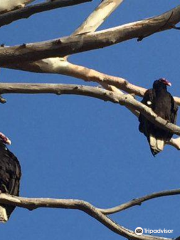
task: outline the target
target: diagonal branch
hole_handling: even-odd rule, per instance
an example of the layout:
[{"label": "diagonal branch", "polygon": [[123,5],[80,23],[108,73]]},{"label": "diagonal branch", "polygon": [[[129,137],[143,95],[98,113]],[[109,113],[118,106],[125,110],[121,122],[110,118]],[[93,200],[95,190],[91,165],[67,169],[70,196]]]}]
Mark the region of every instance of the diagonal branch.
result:
[{"label": "diagonal branch", "polygon": [[110,15],[123,1],[124,0],[103,0],[100,4],[90,15],[83,23],[79,28],[75,30],[75,31],[72,35],[82,34],[86,34],[92,32],[94,32]]},{"label": "diagonal branch", "polygon": [[[98,6],[78,28],[73,32],[71,36],[73,36],[81,34],[86,34],[92,32],[94,32],[110,15],[123,1],[124,0],[103,0]],[[66,60],[68,57],[69,56],[66,56]]]},{"label": "diagonal branch", "polygon": [[[138,38],[147,35],[149,35],[172,28],[175,25],[180,21],[180,6],[179,6],[163,14],[156,17],[151,18],[140,21],[127,24],[117,27],[94,33],[82,35],[72,36],[60,38],[55,40],[37,43],[27,44],[23,44],[22,46],[6,47],[0,47],[0,66],[6,66],[7,64],[11,64],[24,61],[33,61],[51,57],[62,57],[68,55],[91,50],[105,47],[125,41],[134,38]],[[170,14],[172,16],[169,20]]]},{"label": "diagonal branch", "polygon": [[[165,143],[174,147],[178,150],[180,150],[180,137],[176,138],[172,138],[168,141]],[[117,94],[123,94],[125,95],[122,91],[115,87],[111,85],[103,84],[103,82],[101,82],[101,85],[106,89],[110,91],[112,91]],[[140,115],[139,111],[138,111],[131,107],[127,106],[125,107],[132,112],[136,117],[139,117],[139,113]],[[129,97],[134,98],[134,96],[133,95],[129,95]]]},{"label": "diagonal branch", "polygon": [[0,27],[7,25],[11,23],[20,19],[27,18],[28,18],[33,15],[42,12],[52,10],[58,8],[66,7],[83,3],[93,1],[91,0],[57,0],[55,1],[37,4],[23,8],[18,10],[14,10],[13,12],[5,13],[1,15],[0,16]]},{"label": "diagonal branch", "polygon": [[123,227],[116,223],[91,204],[87,202],[82,200],[66,199],[61,199],[39,198],[27,198],[12,196],[4,194],[0,194],[0,203],[4,204],[8,204],[32,210],[42,207],[49,208],[56,208],[71,209],[75,209],[80,210],[84,212],[92,217],[101,223],[109,229],[114,232],[128,239],[151,240],[172,240],[172,239],[153,236],[147,235],[143,235],[139,236],[137,235],[132,231],[124,227]]},{"label": "diagonal branch", "polygon": [[116,213],[132,207],[135,206],[139,205],[140,206],[143,202],[156,198],[167,196],[180,195],[180,189],[175,189],[173,190],[168,190],[154,193],[138,198],[134,199],[130,201],[115,207],[107,209],[102,209],[98,208],[103,214],[107,214],[107,215]]},{"label": "diagonal branch", "polygon": [[0,83],[0,94],[9,93],[19,93],[34,94],[47,93],[51,93],[59,95],[64,94],[70,94],[87,96],[92,97],[106,101],[108,101],[129,107],[140,112],[150,121],[155,124],[159,127],[175,134],[180,135],[180,127],[168,122],[167,120],[163,119],[153,112],[150,108],[134,99],[131,95],[127,95],[114,92],[102,89],[98,87],[93,87],[80,85],[62,84],[44,84],[10,83]]}]

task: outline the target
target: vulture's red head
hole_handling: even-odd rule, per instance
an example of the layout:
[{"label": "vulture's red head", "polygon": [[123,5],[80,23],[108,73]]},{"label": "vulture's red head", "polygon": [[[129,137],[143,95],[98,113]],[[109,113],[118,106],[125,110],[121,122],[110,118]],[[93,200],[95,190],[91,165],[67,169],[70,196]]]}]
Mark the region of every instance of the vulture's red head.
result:
[{"label": "vulture's red head", "polygon": [[11,145],[9,144],[11,144],[11,140],[2,133],[0,131],[0,141],[1,141],[5,144]]},{"label": "vulture's red head", "polygon": [[162,89],[162,88],[166,89],[168,87],[166,86],[171,86],[171,83],[167,80],[165,78],[161,78],[158,80],[154,81],[153,86],[154,89]]}]

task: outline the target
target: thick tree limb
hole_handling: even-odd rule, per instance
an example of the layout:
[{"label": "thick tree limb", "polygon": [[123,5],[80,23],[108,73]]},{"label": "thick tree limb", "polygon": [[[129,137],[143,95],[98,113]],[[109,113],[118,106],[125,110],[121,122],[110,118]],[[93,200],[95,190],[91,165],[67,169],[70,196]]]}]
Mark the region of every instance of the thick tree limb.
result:
[{"label": "thick tree limb", "polygon": [[[105,0],[100,3],[100,4],[90,15],[84,22],[72,35],[82,34],[83,33],[92,32],[96,30],[107,18],[123,1],[124,0]],[[65,63],[63,58],[50,58],[46,59],[43,59],[36,62],[30,62],[20,64],[20,66],[14,66],[13,64],[12,68],[22,68],[22,70],[31,71],[36,71],[38,65],[38,69],[43,67],[43,69],[48,67],[48,72],[49,70],[54,68],[54,65],[57,65],[59,61],[59,63]],[[0,25],[1,23],[1,17],[0,19]],[[47,72],[45,71],[47,70],[42,70],[43,71]],[[63,65],[61,64],[60,64],[58,65]],[[58,67],[61,68],[61,66]],[[22,15],[21,13],[20,16]],[[10,20],[12,19],[11,17]]]},{"label": "thick tree limb", "polygon": [[[33,15],[42,12],[47,11],[58,8],[66,7],[83,3],[93,1],[91,0],[56,0],[56,1],[37,4],[30,6],[18,10],[12,11],[14,12],[7,13],[0,15],[0,27],[7,25],[15,21],[20,20],[18,19],[28,18]],[[1,0],[3,1],[5,0]]]},{"label": "thick tree limb", "polygon": [[[38,72],[45,73],[58,73],[75,77],[79,76],[86,81],[91,81],[91,79],[87,78],[86,73],[93,72],[93,70],[87,69],[83,67],[75,65],[68,63],[64,58],[60,58],[56,57],[58,58],[50,58],[32,62],[27,62],[15,65],[9,66],[7,66],[8,68],[19,69],[26,71]],[[100,3],[100,4],[90,15],[83,23],[72,35],[74,35],[91,32],[95,31],[106,19],[123,1],[124,0],[105,0]],[[93,81],[97,82],[97,78]]]},{"label": "thick tree limb", "polygon": [[180,127],[168,122],[168,121],[163,119],[153,112],[150,108],[134,99],[131,95],[119,94],[121,93],[118,94],[114,92],[106,90],[96,87],[85,86],[81,85],[59,84],[29,84],[15,83],[17,84],[11,83],[0,83],[0,94],[9,93],[19,93],[34,94],[47,93],[51,93],[59,95],[64,94],[71,94],[87,96],[97,98],[106,101],[108,101],[129,107],[139,111],[140,112],[153,123],[157,125],[159,127],[166,130],[178,135],[180,135]]},{"label": "thick tree limb", "polygon": [[75,209],[80,210],[86,213],[101,223],[112,231],[128,239],[150,240],[172,240],[172,239],[153,236],[147,235],[143,235],[139,236],[137,235],[132,231],[128,229],[121,226],[113,221],[99,210],[99,209],[87,202],[82,200],[66,199],[61,199],[39,198],[25,198],[7,195],[5,194],[0,194],[0,203],[4,204],[8,204],[32,210],[42,207],[51,208],[52,208]]},{"label": "thick tree limb", "polygon": [[[123,1],[124,0],[105,0],[100,3],[100,4],[90,15],[83,23],[72,35],[75,35],[95,31],[107,18]],[[43,59],[38,61],[22,63],[17,65],[7,66],[10,68],[19,69],[27,71],[44,72],[44,73],[51,72],[56,73],[54,72],[55,68],[58,74],[60,70],[66,66],[67,69],[67,63],[64,58],[50,58],[46,59]]]},{"label": "thick tree limb", "polygon": [[[85,34],[96,31],[97,29],[110,15],[123,1],[124,0],[103,0],[99,5],[88,17],[71,35],[72,36],[81,34]],[[69,56],[66,56],[66,61],[68,57]]]},{"label": "thick tree limb", "polygon": [[156,17],[151,18],[140,21],[127,24],[121,26],[98,32],[89,34],[74,36],[66,37],[50,41],[43,42],[30,44],[25,44],[21,46],[7,47],[0,47],[0,66],[6,66],[6,65],[24,61],[34,61],[39,60],[44,58],[55,57],[62,57],[68,55],[91,50],[105,47],[128,40],[133,38],[137,38],[142,37],[153,34],[157,32],[166,30],[171,28],[175,25],[180,21],[180,6],[179,6],[163,14]]}]

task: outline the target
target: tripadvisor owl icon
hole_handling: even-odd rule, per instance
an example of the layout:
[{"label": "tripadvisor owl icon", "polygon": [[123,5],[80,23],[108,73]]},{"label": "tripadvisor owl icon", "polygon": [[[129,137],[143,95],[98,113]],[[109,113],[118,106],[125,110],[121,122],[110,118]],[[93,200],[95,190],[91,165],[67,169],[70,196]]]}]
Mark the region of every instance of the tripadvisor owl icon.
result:
[{"label": "tripadvisor owl icon", "polygon": [[143,229],[140,227],[138,227],[135,229],[135,233],[138,235],[142,235],[143,233]]}]

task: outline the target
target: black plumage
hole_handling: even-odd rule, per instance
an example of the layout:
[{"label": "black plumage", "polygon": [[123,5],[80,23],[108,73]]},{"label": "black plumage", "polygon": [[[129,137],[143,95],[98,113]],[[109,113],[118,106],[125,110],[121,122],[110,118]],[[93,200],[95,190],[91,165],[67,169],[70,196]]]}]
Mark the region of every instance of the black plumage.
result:
[{"label": "black plumage", "polygon": [[[0,133],[0,192],[12,195],[19,196],[19,190],[21,174],[21,167],[18,160],[14,155],[14,154],[7,149],[6,144],[10,144],[11,142],[10,141],[4,134]],[[4,222],[8,221],[9,218],[15,207],[10,205],[1,204],[0,207],[0,222]]]},{"label": "black plumage", "polygon": [[[167,90],[167,86],[171,86],[171,83],[166,80],[167,79],[162,78],[158,80],[156,80],[153,84],[153,88],[146,91],[142,101],[142,103],[146,105],[152,109],[157,115],[170,122],[176,124],[176,122],[178,107],[170,93]],[[145,118],[146,117],[141,114],[140,113],[139,120],[140,124],[139,125],[139,131],[143,133],[147,137],[150,147],[151,151],[154,156],[158,153],[163,150],[165,143],[171,139],[173,135],[171,132],[162,129],[158,127]]]}]

